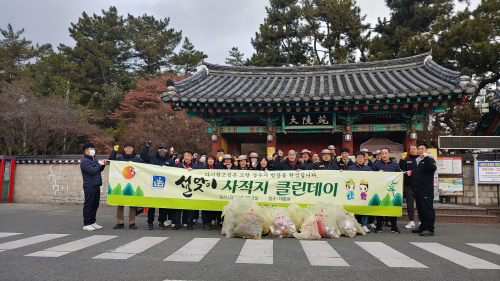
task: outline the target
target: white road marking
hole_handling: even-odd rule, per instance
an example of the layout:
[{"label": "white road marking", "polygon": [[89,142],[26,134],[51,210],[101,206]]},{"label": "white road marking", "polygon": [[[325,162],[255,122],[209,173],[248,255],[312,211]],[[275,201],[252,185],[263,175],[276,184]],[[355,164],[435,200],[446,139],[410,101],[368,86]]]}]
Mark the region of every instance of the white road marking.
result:
[{"label": "white road marking", "polygon": [[326,241],[300,241],[303,249],[311,265],[316,266],[350,266]]},{"label": "white road marking", "polygon": [[28,238],[18,240],[4,243],[0,244],[0,250],[7,250],[14,249],[39,243],[66,236],[70,235],[68,234],[42,234],[44,235],[40,235]]},{"label": "white road marking", "polygon": [[500,266],[494,264],[485,260],[480,259],[475,257],[453,249],[449,247],[436,243],[412,242],[410,243],[414,245],[443,258],[469,269],[500,269]]},{"label": "white road marking", "polygon": [[127,259],[152,247],[168,239],[168,237],[143,237],[139,239],[124,245],[118,248],[107,253],[103,253],[93,258],[95,259]]},{"label": "white road marking", "polygon": [[199,262],[217,243],[221,238],[195,238],[192,240],[177,251],[165,259],[164,261],[169,261],[190,262]]},{"label": "white road marking", "polygon": [[11,236],[23,234],[24,233],[14,233],[4,232],[0,232],[0,238],[8,237]]},{"label": "white road marking", "polygon": [[481,243],[466,243],[466,244],[480,249],[494,253],[500,255],[500,246],[495,244]]},{"label": "white road marking", "polygon": [[273,264],[273,240],[247,240],[242,248],[237,260],[236,263],[264,264]]},{"label": "white road marking", "polygon": [[67,243],[54,247],[26,255],[26,256],[37,257],[59,257],[67,254],[73,252],[95,245],[109,240],[117,237],[118,236],[98,235],[91,236],[81,239]]},{"label": "white road marking", "polygon": [[418,268],[426,268],[428,267],[411,258],[401,253],[381,242],[354,242],[359,246],[366,251],[378,259],[385,264],[390,267]]}]

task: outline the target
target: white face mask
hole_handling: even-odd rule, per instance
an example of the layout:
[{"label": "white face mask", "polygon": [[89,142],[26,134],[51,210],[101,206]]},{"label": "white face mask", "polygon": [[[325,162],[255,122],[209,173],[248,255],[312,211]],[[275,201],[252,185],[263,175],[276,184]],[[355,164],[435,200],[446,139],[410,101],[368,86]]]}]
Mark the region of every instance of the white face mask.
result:
[{"label": "white face mask", "polygon": [[95,156],[95,150],[90,150],[89,153],[90,156]]}]

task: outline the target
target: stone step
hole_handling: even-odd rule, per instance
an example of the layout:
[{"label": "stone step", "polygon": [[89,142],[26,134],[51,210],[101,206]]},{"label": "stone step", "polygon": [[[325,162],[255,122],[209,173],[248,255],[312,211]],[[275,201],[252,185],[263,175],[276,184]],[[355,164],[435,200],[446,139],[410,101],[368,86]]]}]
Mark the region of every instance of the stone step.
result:
[{"label": "stone step", "polygon": [[[442,214],[436,213],[435,222],[458,223],[473,223],[490,224],[494,224],[499,223],[498,217],[494,215],[466,215],[446,214]],[[400,221],[409,221],[407,213],[403,212],[403,216]],[[419,221],[418,220],[418,216],[415,212],[415,222]]]}]

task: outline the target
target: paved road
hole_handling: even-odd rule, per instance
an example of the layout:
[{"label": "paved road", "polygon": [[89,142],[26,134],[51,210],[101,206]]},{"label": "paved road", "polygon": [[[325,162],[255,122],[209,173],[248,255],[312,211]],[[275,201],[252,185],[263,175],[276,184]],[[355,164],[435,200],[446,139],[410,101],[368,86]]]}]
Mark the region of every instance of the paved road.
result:
[{"label": "paved road", "polygon": [[82,221],[81,206],[18,204],[0,204],[0,280],[128,280],[132,279],[165,280],[333,280],[500,280],[500,238],[498,225],[463,224],[438,224],[435,237],[419,237],[404,229],[403,234],[393,234],[387,231],[379,234],[372,233],[354,238],[324,239],[317,241],[300,241],[296,239],[273,239],[251,240],[235,238],[227,239],[215,230],[205,231],[197,224],[194,230],[147,230],[146,218],[142,215],[137,218],[138,230],[114,230],[116,207],[102,206],[98,212],[98,222],[105,227],[101,230],[92,232],[81,231]]}]

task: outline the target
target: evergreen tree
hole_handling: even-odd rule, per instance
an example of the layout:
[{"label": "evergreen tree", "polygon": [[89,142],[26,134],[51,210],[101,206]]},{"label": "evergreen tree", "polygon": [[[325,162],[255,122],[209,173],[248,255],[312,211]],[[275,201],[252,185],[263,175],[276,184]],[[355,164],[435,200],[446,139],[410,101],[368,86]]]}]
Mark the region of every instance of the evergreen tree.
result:
[{"label": "evergreen tree", "polygon": [[173,55],[170,61],[175,67],[178,72],[183,75],[195,73],[197,71],[197,67],[200,66],[204,59],[206,59],[208,56],[201,51],[194,50],[194,45],[190,42],[188,38],[186,37],[182,46],[182,48],[178,53]]},{"label": "evergreen tree", "polygon": [[225,62],[227,65],[236,66],[241,66],[245,65],[245,63],[243,59],[244,54],[239,52],[239,51],[238,47],[232,47],[232,48],[229,52],[229,58],[226,58]]},{"label": "evergreen tree", "polygon": [[182,39],[182,31],[177,32],[172,28],[168,28],[170,18],[166,18],[162,20],[157,20],[152,16],[144,15],[137,18],[129,14],[127,20],[127,27],[132,46],[131,52],[131,56],[134,60],[133,66],[136,71],[143,75],[152,75],[157,74],[164,70],[170,66],[169,59],[174,53],[174,49],[178,46]]}]

